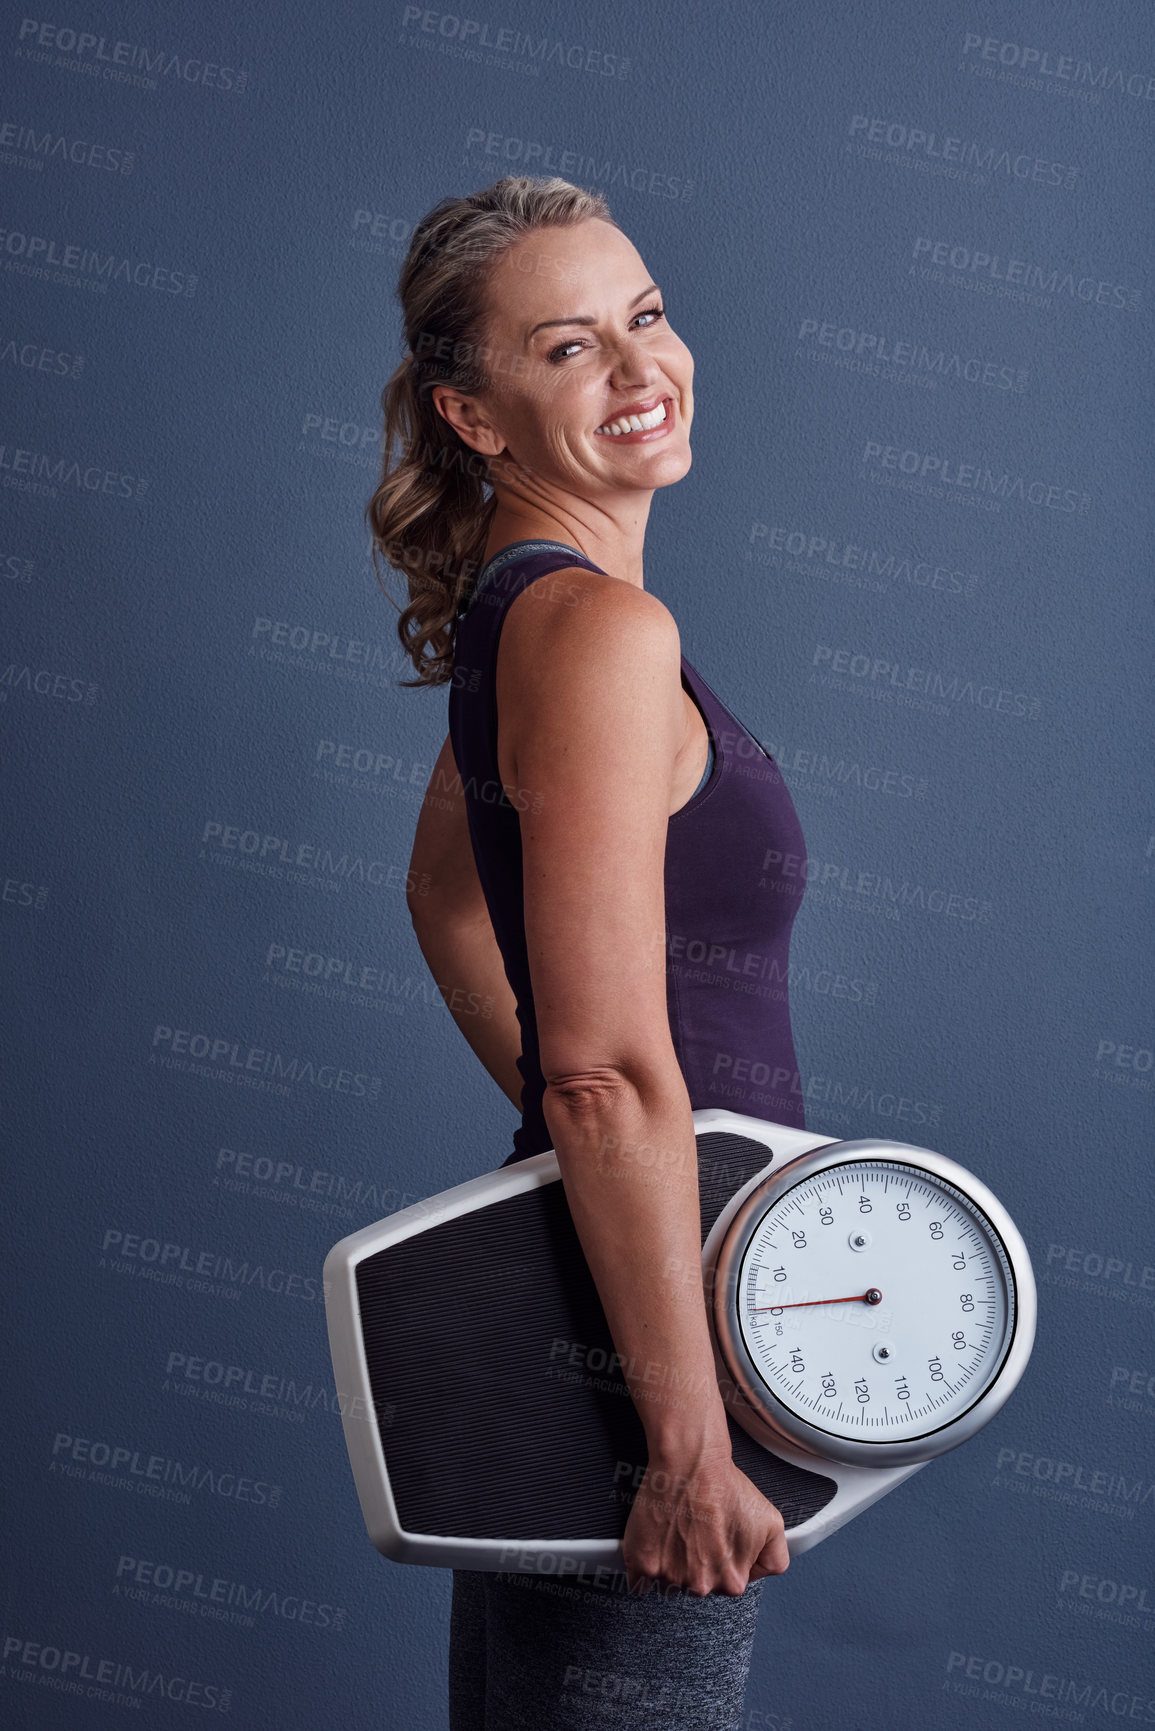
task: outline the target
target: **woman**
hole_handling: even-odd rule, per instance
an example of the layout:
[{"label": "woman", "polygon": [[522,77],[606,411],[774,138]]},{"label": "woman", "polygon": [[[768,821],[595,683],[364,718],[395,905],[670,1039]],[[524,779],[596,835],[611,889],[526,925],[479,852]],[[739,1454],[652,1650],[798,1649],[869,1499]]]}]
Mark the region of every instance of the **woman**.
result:
[{"label": "woman", "polygon": [[691,1111],[711,1103],[801,1125],[798,1093],[766,1094],[731,1080],[765,1064],[779,1079],[796,1075],[785,990],[787,947],[802,880],[780,868],[804,852],[790,798],[771,760],[683,658],[674,617],[643,585],[643,539],[653,493],[689,470],[693,358],[667,322],[658,288],[601,198],[556,179],[505,178],[468,198],[443,200],[417,227],[398,285],[409,352],[386,389],[385,475],[369,506],[375,545],[408,576],[410,600],[397,625],[420,680],[450,684],[450,726],[416,830],[409,904],[420,946],[464,1036],[523,1116],[509,1161],[554,1148],[569,1207],[647,1435],[648,1467],[624,1528],[622,1573],[598,1584],[454,1570],[449,1713],[453,1731],[539,1731],[596,1724],[710,1731],[739,1724],[763,1578],[788,1566],[782,1517],[733,1463],[701,1290],[698,1167]]}]

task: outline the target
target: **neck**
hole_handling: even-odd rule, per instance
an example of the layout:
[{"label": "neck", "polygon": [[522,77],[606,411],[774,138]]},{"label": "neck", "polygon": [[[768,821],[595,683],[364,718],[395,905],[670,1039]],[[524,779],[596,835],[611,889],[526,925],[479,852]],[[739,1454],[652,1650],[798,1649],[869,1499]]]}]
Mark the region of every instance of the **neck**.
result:
[{"label": "neck", "polygon": [[499,500],[490,525],[483,560],[487,561],[513,541],[542,539],[560,541],[577,549],[602,570],[644,589],[643,568],[644,536],[652,494],[647,494],[642,509],[622,512],[613,517],[584,501],[524,504]]}]

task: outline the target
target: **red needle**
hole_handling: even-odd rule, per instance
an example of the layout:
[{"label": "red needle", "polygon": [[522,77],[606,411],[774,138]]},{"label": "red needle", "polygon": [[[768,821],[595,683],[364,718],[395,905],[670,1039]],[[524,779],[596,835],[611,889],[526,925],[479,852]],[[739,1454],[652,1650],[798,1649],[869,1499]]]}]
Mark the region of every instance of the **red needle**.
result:
[{"label": "red needle", "polygon": [[797,1308],[818,1305],[857,1302],[864,1302],[871,1305],[876,1305],[881,1302],[882,1294],[878,1288],[870,1288],[864,1294],[843,1298],[801,1302],[781,1305],[752,1307],[753,1310],[779,1310],[787,1308]]}]

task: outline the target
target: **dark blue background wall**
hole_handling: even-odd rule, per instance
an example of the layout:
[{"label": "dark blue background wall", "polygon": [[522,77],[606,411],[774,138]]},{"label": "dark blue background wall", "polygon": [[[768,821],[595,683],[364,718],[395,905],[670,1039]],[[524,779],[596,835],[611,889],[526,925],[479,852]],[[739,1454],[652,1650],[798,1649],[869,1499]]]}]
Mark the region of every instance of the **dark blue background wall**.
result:
[{"label": "dark blue background wall", "polygon": [[363,1536],[330,1376],[319,1275],[329,1245],[359,1225],[500,1163],[514,1114],[463,1044],[412,938],[403,891],[418,803],[446,729],[446,693],[412,693],[361,521],[378,462],[380,389],[400,354],[393,284],[415,221],[438,199],[526,169],[601,187],[659,283],[697,365],[694,470],[653,507],[645,581],[674,609],[691,660],[778,757],[795,796],[812,862],[795,940],[793,1014],[810,1126],[934,1145],[986,1178],[1024,1229],[1040,1279],[1039,1343],[1024,1385],[993,1425],[769,1584],[747,1699],[750,1731],[1155,1721],[1154,1243],[1148,1202],[1153,1030],[1148,986],[1155,833],[1150,777],[1151,136],[1155,118],[1155,22],[1135,3],[635,6],[479,2],[477,16],[395,7],[124,4],[6,16],[0,170],[3,837],[0,910],[9,985],[3,1100],[16,1374],[6,1474],[18,1487],[4,1623],[3,1711],[26,1726],[177,1725],[223,1710],[239,1726],[443,1725],[449,1573],[386,1564]]}]

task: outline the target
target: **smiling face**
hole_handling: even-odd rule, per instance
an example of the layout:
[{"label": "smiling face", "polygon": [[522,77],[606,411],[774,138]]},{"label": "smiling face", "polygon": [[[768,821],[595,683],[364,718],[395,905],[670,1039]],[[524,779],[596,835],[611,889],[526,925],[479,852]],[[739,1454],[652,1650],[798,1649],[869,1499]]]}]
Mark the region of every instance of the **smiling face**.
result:
[{"label": "smiling face", "polygon": [[591,218],[573,226],[542,228],[524,237],[492,267],[487,286],[488,313],[481,356],[492,386],[488,392],[467,396],[446,385],[434,388],[433,402],[466,443],[489,458],[496,491],[527,502],[598,499],[614,493],[648,493],[681,479],[691,465],[689,433],[693,412],[693,357],[665,318],[661,296],[631,241],[610,223]]}]

